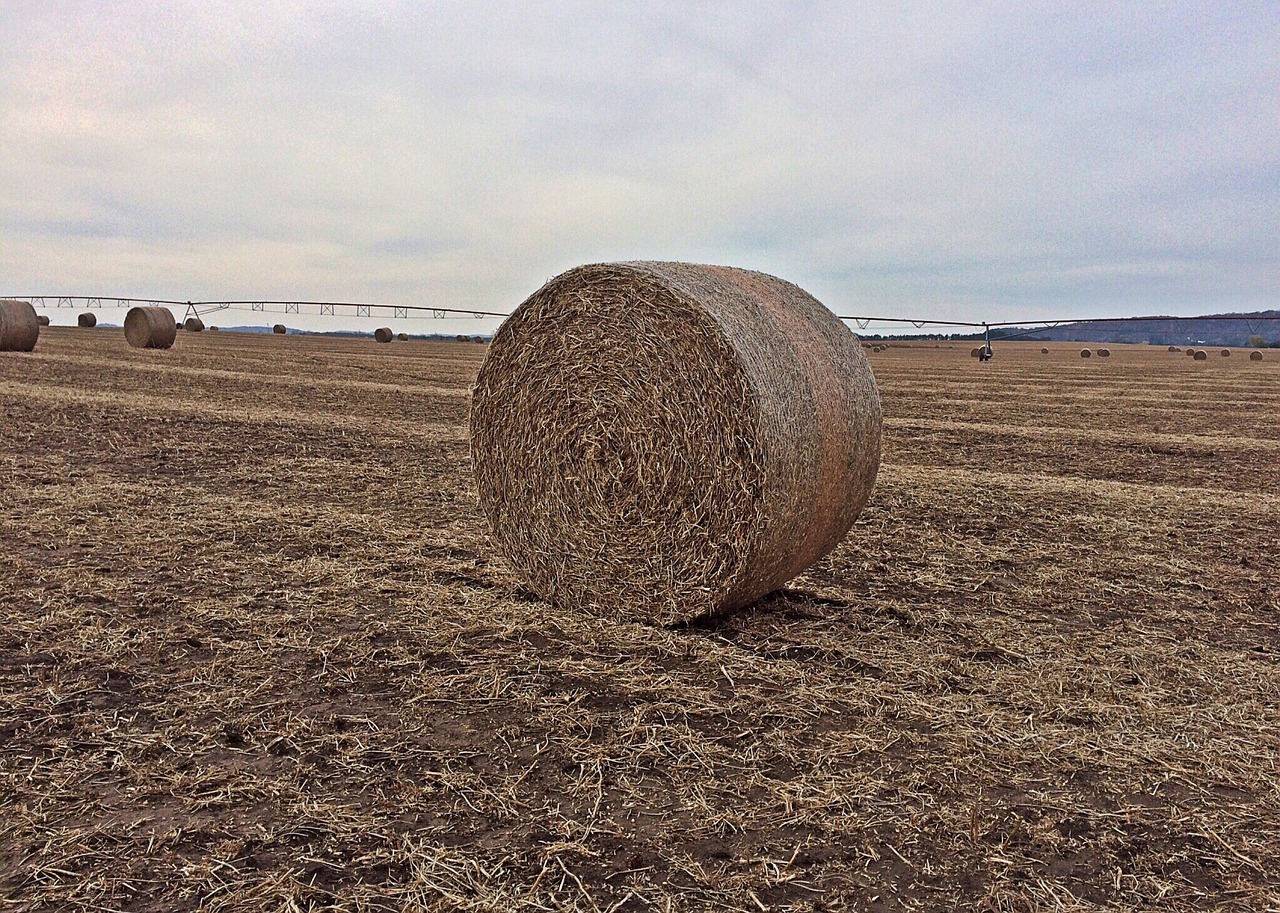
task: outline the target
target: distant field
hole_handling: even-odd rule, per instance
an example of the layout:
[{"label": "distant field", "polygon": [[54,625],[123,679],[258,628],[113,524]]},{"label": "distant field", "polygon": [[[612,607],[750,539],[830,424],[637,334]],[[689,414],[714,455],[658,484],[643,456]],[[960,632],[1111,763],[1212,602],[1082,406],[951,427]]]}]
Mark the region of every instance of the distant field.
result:
[{"label": "distant field", "polygon": [[532,596],[490,548],[470,480],[466,434],[467,398],[484,346],[222,333],[182,334],[171,352],[132,351],[119,330],[44,329],[35,354],[0,356],[0,910],[792,910],[1277,909],[1280,898],[1280,351],[1252,364],[1244,350],[1198,363],[1162,348],[1113,346],[1111,359],[1080,359],[1080,344],[999,344],[989,365],[969,357],[970,342],[869,353],[884,399],[886,438],[882,471],[869,507],[842,547],[785,591],[731,617],[671,630],[555,609]]}]

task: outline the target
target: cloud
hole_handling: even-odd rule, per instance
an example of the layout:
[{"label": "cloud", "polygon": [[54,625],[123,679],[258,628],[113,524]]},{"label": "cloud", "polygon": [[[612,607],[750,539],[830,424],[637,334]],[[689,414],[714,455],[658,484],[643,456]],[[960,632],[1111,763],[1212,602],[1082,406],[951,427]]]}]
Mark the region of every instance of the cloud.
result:
[{"label": "cloud", "polygon": [[6,141],[0,164],[0,274],[9,293],[367,300],[507,310],[561,269],[599,259],[662,258],[723,262],[771,271],[804,285],[837,311],[987,319],[1274,307],[1277,134],[1272,65],[1280,46],[1274,4],[1034,4],[590,3],[468,4],[18,4],[7,14],[0,123]]}]

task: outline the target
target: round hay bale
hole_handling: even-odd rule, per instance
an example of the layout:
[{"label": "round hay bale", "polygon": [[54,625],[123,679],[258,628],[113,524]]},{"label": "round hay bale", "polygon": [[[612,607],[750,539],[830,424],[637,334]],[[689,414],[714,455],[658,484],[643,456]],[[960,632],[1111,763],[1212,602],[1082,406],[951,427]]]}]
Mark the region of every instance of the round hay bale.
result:
[{"label": "round hay bale", "polygon": [[287,334],[287,327],[282,324],[274,324],[272,330],[273,334],[282,335]]},{"label": "round hay bale", "polygon": [[1256,350],[1251,352],[1249,357],[1251,361],[1262,361],[1264,357],[1263,352]]},{"label": "round hay bale", "polygon": [[175,343],[178,325],[168,307],[133,307],[127,312],[124,322],[124,333],[129,345],[135,348],[169,349]]},{"label": "round hay bale", "polygon": [[882,409],[871,368],[854,334],[802,289],[775,277],[735,268],[677,263],[633,262],[582,266],[554,278],[522,304],[494,335],[475,384],[471,416],[471,451],[479,499],[498,546],[536,592],[552,602],[672,623],[747,605],[806,569],[839,543],[865,506],[879,467]]},{"label": "round hay bale", "polygon": [[382,343],[389,343],[395,337],[390,328],[383,327],[375,330],[374,336],[377,342]]},{"label": "round hay bale", "polygon": [[1230,357],[1232,353],[1230,349],[1222,349],[1220,352],[1221,357]]},{"label": "round hay bale", "polygon": [[90,312],[81,312],[77,318],[77,323],[80,328],[92,328],[96,326],[97,322],[96,315]]},{"label": "round hay bale", "polygon": [[38,322],[41,327],[45,327],[50,325],[50,318],[45,315],[38,315]]},{"label": "round hay bale", "polygon": [[1087,349],[1082,349],[1080,354],[1082,358],[1088,358],[1092,357],[1092,350],[1085,348]]},{"label": "round hay bale", "polygon": [[1110,357],[1111,354],[1109,349],[1105,348],[1099,348],[1097,351],[1097,355],[1104,358],[1106,357]]},{"label": "round hay bale", "polygon": [[30,302],[13,300],[0,300],[0,351],[29,352],[33,350],[37,342],[41,325],[40,320]]},{"label": "round hay bale", "polygon": [[1182,350],[1177,346],[1171,345],[1167,348],[1170,353],[1177,353]]},{"label": "round hay bale", "polygon": [[184,329],[189,332],[202,332],[205,328],[203,322],[197,317],[190,317],[185,320],[184,325]]},{"label": "round hay bale", "polygon": [[971,350],[971,357],[976,358],[980,358],[982,350],[981,347],[976,347]]},{"label": "round hay bale", "polygon": [[401,333],[397,335],[397,341],[409,341],[409,336],[405,333]]},{"label": "round hay bale", "polygon": [[1185,350],[1185,354],[1189,357],[1193,357],[1195,353],[1195,349],[1190,347]]},{"label": "round hay bale", "polygon": [[209,332],[217,332],[219,331],[219,327],[215,325],[208,327]]},{"label": "round hay bale", "polygon": [[1046,347],[1042,347],[1041,352],[1041,354],[1049,354],[1050,350]]},{"label": "round hay bale", "polygon": [[1195,361],[1203,361],[1207,360],[1207,352],[1203,350],[1195,350],[1193,357]]}]

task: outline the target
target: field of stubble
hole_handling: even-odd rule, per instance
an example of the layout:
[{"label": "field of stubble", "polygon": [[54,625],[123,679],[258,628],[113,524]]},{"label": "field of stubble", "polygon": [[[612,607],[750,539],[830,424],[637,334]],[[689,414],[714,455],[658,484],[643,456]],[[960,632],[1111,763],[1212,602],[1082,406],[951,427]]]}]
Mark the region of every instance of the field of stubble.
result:
[{"label": "field of stubble", "polygon": [[881,474],[869,507],[842,547],[787,589],[732,617],[669,630],[555,609],[534,597],[491,550],[469,479],[466,394],[485,350],[480,345],[183,333],[172,352],[131,351],[118,330],[49,330],[33,355],[0,354],[0,910],[1083,910],[1278,909],[1280,901],[1280,352],[1258,365],[1239,352],[1200,363],[1159,349],[1112,347],[1113,358],[1080,360],[1078,346],[1001,346],[987,366],[968,357],[969,346],[897,348],[870,356],[885,402],[886,440]]}]

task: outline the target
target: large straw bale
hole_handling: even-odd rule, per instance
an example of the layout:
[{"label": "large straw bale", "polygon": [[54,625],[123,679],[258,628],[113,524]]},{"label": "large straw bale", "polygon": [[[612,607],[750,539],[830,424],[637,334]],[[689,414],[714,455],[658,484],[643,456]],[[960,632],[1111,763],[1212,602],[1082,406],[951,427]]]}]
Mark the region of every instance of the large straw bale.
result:
[{"label": "large straw bale", "polygon": [[274,324],[272,330],[273,333],[279,335],[283,335],[287,333],[287,327],[283,324]]},{"label": "large straw bale", "polygon": [[1170,345],[1167,350],[1171,353],[1176,353],[1182,351],[1179,347],[1174,345]]},{"label": "large straw bale", "polygon": [[409,336],[405,333],[399,333],[396,337],[398,341],[409,341]]},{"label": "large straw bale", "polygon": [[971,349],[971,357],[976,358],[980,358],[982,351],[982,347],[975,347]]},{"label": "large straw bale", "polygon": [[1232,353],[1230,349],[1223,348],[1220,352],[1221,357],[1230,357]]},{"label": "large straw bale", "polygon": [[1195,350],[1193,357],[1195,361],[1206,361],[1208,356],[1206,350]]},{"label": "large straw bale", "polygon": [[1111,353],[1108,348],[1099,348],[1097,351],[1097,355],[1103,358],[1110,357]]},{"label": "large straw bale", "polygon": [[79,314],[77,318],[77,323],[80,328],[91,328],[96,327],[97,319],[95,314],[86,311]]},{"label": "large straw bale", "polygon": [[391,329],[386,327],[376,329],[374,335],[377,342],[382,343],[389,343],[393,340],[394,335]]},{"label": "large straw bale", "polygon": [[497,545],[535,591],[553,602],[671,623],[747,605],[806,569],[839,543],[865,506],[879,466],[881,405],[868,360],[850,330],[804,290],[774,277],[741,269],[680,263],[632,262],[582,266],[554,278],[522,304],[495,334],[476,382],[471,415],[471,449],[479,497]]},{"label": "large straw bale", "polygon": [[1082,349],[1080,354],[1082,358],[1088,358],[1092,357],[1092,350],[1085,348],[1087,349]]},{"label": "large straw bale", "polygon": [[38,340],[41,324],[33,306],[29,302],[13,300],[0,300],[0,351],[29,352],[33,350]]},{"label": "large straw bale", "polygon": [[135,348],[169,349],[173,345],[176,339],[178,325],[171,311],[166,307],[133,307],[127,312],[124,322],[124,333],[129,345]]},{"label": "large straw bale", "polygon": [[1041,352],[1041,354],[1049,354],[1050,350],[1046,347],[1042,347]]},{"label": "large straw bale", "polygon": [[1262,361],[1264,356],[1261,351],[1256,350],[1251,352],[1249,357],[1251,361]]},{"label": "large straw bale", "polygon": [[190,317],[185,320],[184,325],[184,329],[189,332],[199,332],[204,331],[205,327],[201,319],[197,317]]},{"label": "large straw bale", "polygon": [[50,318],[46,315],[38,315],[38,322],[41,327],[45,327],[50,325]]}]

